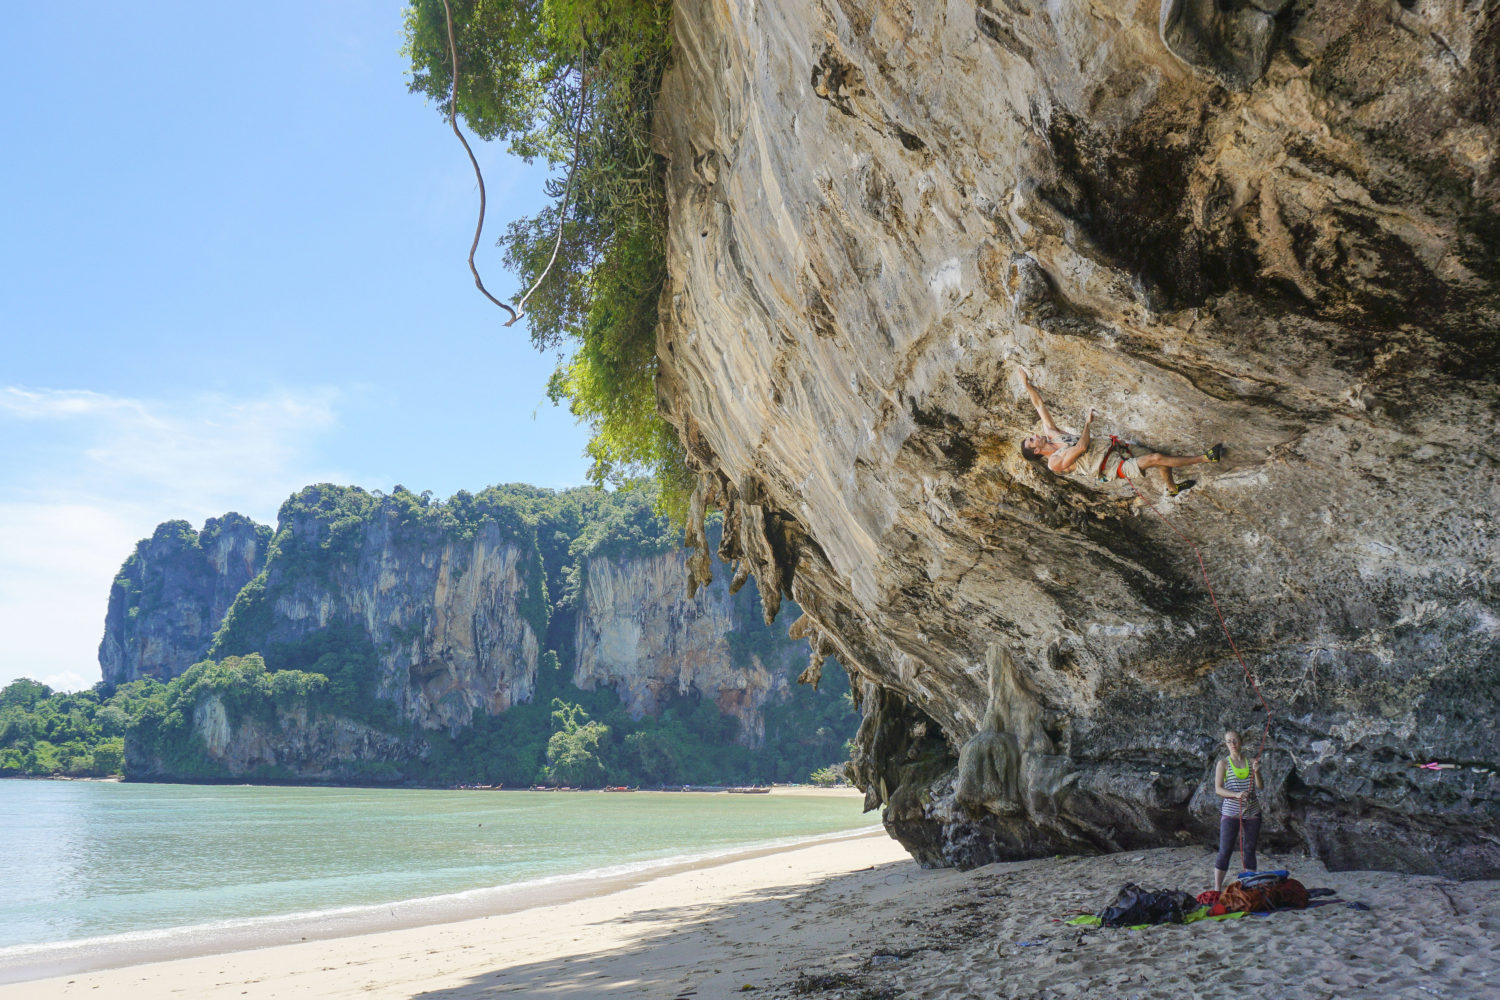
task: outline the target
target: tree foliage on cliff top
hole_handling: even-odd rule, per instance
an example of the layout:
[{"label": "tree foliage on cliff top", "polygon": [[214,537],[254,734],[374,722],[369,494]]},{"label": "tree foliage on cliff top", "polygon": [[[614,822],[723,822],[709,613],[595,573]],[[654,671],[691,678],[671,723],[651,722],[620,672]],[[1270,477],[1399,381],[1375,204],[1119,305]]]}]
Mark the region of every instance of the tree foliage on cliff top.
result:
[{"label": "tree foliage on cliff top", "polygon": [[[675,431],[658,415],[655,396],[657,303],[665,281],[665,166],[650,142],[657,96],[670,53],[670,0],[449,0],[458,55],[457,113],[482,139],[507,141],[511,152],[529,161],[544,157],[551,165],[569,164],[572,181],[551,181],[546,191],[554,203],[536,216],[515,221],[498,243],[524,289],[541,281],[525,307],[534,346],[559,352],[560,361],[548,385],[549,396],[589,423],[594,435],[588,447],[596,483],[618,482],[648,470],[661,485],[657,503],[678,523],[683,522],[691,481]],[[411,90],[431,98],[446,117],[450,113],[451,61],[443,0],[412,0],[406,15],[406,53],[412,60]]]},{"label": "tree foliage on cliff top", "polygon": [[[130,766],[139,773],[143,758],[155,759],[168,773],[181,778],[214,780],[232,777],[223,764],[207,754],[198,725],[198,713],[211,698],[219,700],[232,731],[246,719],[255,719],[264,731],[275,732],[280,718],[295,712],[313,713],[337,711],[344,707],[331,690],[330,678],[322,673],[290,669],[270,670],[261,654],[252,654],[200,661],[166,684],[138,681],[119,689],[135,688],[128,726]],[[273,768],[257,776],[269,778],[281,777]]]}]

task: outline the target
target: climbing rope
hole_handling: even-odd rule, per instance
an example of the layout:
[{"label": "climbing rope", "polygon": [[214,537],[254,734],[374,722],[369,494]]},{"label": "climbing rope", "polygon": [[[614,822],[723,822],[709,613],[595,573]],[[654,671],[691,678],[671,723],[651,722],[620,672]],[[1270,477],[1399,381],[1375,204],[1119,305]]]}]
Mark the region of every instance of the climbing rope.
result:
[{"label": "climbing rope", "polygon": [[[1228,627],[1206,568],[1205,562],[1198,546],[1154,505],[1135,485],[1129,478],[1124,478],[1133,491],[1183,542],[1193,549],[1204,582],[1220,625],[1242,670],[1247,681],[1259,700],[1266,716],[1258,749],[1252,766],[1251,791],[1255,790],[1258,767],[1265,750],[1272,718],[1271,708],[1262,691],[1255,675],[1238,648]],[[1242,865],[1247,871],[1243,804],[1239,816]],[[1129,444],[1115,441],[1111,446],[1112,451],[1117,448],[1129,457],[1130,453]]]}]

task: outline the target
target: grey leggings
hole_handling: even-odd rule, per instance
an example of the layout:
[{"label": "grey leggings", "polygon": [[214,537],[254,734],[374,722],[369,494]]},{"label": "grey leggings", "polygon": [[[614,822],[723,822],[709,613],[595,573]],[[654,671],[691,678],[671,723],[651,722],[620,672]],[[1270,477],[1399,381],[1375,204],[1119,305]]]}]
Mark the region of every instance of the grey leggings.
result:
[{"label": "grey leggings", "polygon": [[[1216,870],[1228,871],[1229,864],[1237,838],[1240,832],[1241,818],[1237,816],[1221,816],[1219,843],[1219,851],[1215,865]],[[1243,821],[1244,840],[1243,845],[1243,859],[1245,870],[1252,871],[1256,870],[1256,847],[1261,825],[1261,817],[1257,815],[1252,817],[1245,817]]]}]

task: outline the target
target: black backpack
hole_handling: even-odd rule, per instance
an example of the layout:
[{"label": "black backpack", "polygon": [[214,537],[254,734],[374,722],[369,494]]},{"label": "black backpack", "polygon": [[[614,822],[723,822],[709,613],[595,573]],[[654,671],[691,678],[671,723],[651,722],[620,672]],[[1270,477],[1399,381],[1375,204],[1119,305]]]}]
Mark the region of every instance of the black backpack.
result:
[{"label": "black backpack", "polygon": [[1098,915],[1103,926],[1113,927],[1182,922],[1184,914],[1195,910],[1199,905],[1193,897],[1185,892],[1173,890],[1147,890],[1133,883],[1127,883],[1120,891],[1113,903],[1102,910]]}]

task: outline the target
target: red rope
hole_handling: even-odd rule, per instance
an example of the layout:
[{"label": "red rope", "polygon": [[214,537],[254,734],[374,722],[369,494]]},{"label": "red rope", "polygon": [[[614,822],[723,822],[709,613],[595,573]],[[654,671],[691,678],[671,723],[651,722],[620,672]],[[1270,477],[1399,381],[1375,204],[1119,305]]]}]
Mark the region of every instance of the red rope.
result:
[{"label": "red rope", "polygon": [[[1258,750],[1254,759],[1257,767],[1266,747],[1272,715],[1270,707],[1253,672],[1240,652],[1229,630],[1212,585],[1201,552],[1196,544],[1172,523],[1135,485],[1128,477],[1123,477],[1134,492],[1179,538],[1191,547],[1197,559],[1200,571],[1222,629],[1241,667],[1245,677],[1259,700],[1265,713],[1265,721]],[[1247,869],[1244,832],[1243,804],[1239,816],[1242,863]],[[1252,768],[1252,791],[1255,786],[1255,768]],[[1129,455],[1129,446],[1121,443],[1122,450]]]}]

